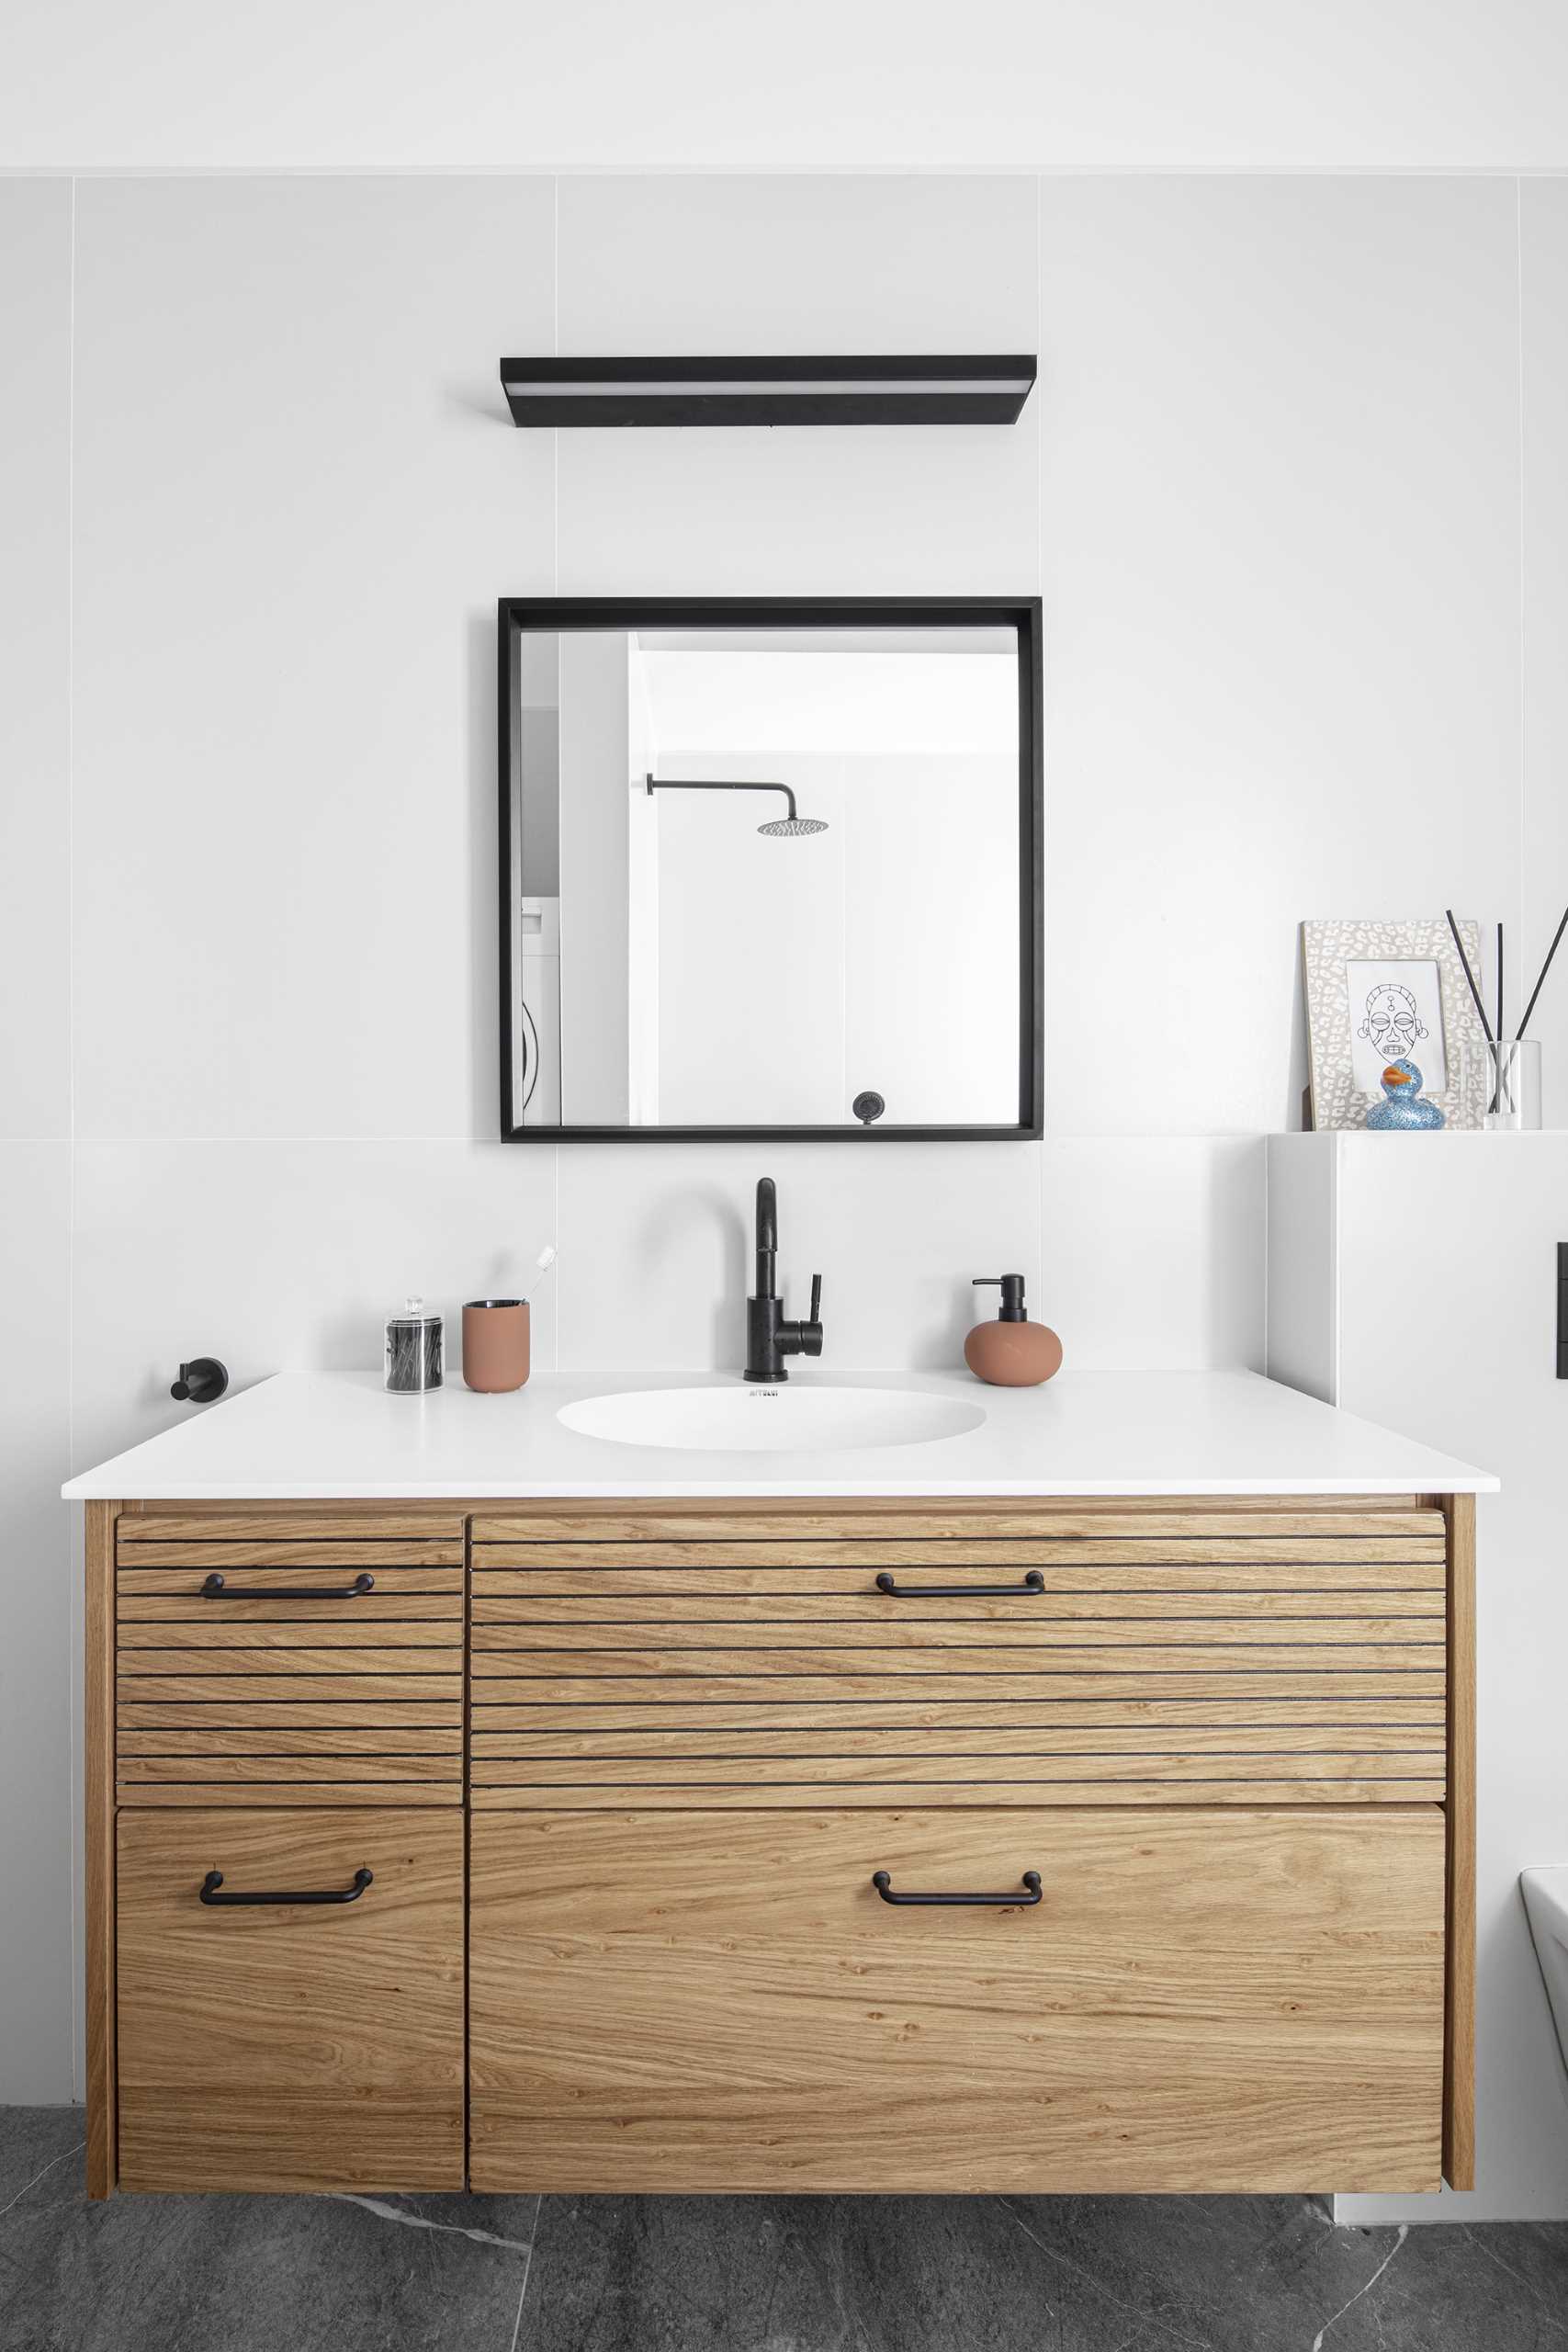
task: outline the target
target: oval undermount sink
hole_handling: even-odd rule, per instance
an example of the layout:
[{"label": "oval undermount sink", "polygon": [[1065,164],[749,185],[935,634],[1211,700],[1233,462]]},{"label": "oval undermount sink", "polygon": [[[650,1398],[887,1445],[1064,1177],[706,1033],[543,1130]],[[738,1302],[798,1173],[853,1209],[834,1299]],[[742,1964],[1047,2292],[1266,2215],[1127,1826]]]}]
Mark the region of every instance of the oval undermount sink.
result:
[{"label": "oval undermount sink", "polygon": [[984,1407],[940,1396],[888,1389],[834,1387],[778,1388],[738,1385],[733,1389],[699,1387],[626,1392],[581,1399],[560,1408],[558,1418],[564,1426],[581,1434],[622,1444],[710,1451],[807,1453],[928,1443],[972,1431],[986,1420]]}]

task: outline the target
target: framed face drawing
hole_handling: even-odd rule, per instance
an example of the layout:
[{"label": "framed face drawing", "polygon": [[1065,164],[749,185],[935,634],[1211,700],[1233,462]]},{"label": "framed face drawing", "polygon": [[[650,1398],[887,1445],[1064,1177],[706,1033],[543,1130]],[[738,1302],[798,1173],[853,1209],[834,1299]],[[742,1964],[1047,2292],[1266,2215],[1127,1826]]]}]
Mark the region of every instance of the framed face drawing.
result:
[{"label": "framed face drawing", "polygon": [[[1439,919],[1417,922],[1315,921],[1302,925],[1313,1124],[1318,1129],[1360,1128],[1371,1104],[1381,1097],[1381,1072],[1392,1061],[1411,1061],[1421,1070],[1421,1092],[1443,1111],[1450,1127],[1478,1128],[1483,1124],[1487,1082],[1483,1036],[1447,922]],[[1479,968],[1479,931],[1474,921],[1458,925],[1473,970]]]}]

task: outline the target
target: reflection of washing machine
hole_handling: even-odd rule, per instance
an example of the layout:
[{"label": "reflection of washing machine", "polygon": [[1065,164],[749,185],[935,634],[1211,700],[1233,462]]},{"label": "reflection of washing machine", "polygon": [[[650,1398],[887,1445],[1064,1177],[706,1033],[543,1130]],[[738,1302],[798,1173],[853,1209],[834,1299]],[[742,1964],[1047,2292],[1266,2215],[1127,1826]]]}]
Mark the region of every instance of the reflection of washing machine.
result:
[{"label": "reflection of washing machine", "polygon": [[561,1115],[559,946],[559,899],[525,897],[521,901],[521,934],[520,941],[522,1125],[558,1126]]}]

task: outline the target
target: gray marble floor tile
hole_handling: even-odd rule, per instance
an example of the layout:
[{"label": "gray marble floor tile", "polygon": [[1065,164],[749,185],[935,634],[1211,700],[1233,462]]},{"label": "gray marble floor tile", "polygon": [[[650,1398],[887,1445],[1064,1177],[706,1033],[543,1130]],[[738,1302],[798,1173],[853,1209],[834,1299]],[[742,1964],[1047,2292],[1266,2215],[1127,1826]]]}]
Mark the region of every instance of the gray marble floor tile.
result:
[{"label": "gray marble floor tile", "polygon": [[[1375,2251],[1370,2234],[1334,2229],[1325,2201],[1301,2198],[1131,2197],[1006,2199],[1005,2209],[1028,2241],[1043,2285],[1069,2278],[1159,2342],[1200,2346],[1207,2352],[1255,2352],[1259,2344],[1310,2345],[1324,2319],[1356,2294],[1396,2235],[1390,2230]],[[1093,2302],[1079,2303],[1087,2323]]]},{"label": "gray marble floor tile", "polygon": [[949,2199],[119,2198],[97,2206],[85,2200],[79,2110],[0,2109],[0,2352],[1568,2352],[1568,2224],[1336,2230],[1323,2202],[1296,2198]]},{"label": "gray marble floor tile", "polygon": [[1334,2228],[1325,2201],[1295,2198],[1131,2198],[1009,2200],[1009,2209],[1028,2231],[1048,2277],[1067,2267],[1140,2321],[1155,2342],[1200,2344],[1208,2352],[1255,2352],[1277,2346],[1335,2352],[1568,2352],[1568,2226],[1496,2225],[1474,2229],[1448,2225],[1369,2231]]},{"label": "gray marble floor tile", "polygon": [[527,2352],[1568,2352],[1568,2229],[1336,2230],[1323,2203],[1301,2199],[545,2199],[521,2336]]},{"label": "gray marble floor tile", "polygon": [[511,2352],[527,2269],[536,2199],[454,2198],[118,2197],[96,2205],[85,2200],[79,2158],[71,2158],[37,2181],[0,2221],[0,2346],[4,2352]]},{"label": "gray marble floor tile", "polygon": [[[1326,2338],[1323,2352],[1568,2352],[1568,2225],[1495,2224],[1472,2228],[1448,2225],[1411,2230],[1361,2301]],[[1387,2242],[1393,2233],[1366,2233],[1370,2239]]]},{"label": "gray marble floor tile", "polygon": [[1051,2266],[998,2200],[957,2199],[544,2199],[523,2330],[528,2352],[1110,2352],[1158,2337],[1147,2304],[1130,2303],[1073,2264]]},{"label": "gray marble floor tile", "polygon": [[23,2194],[40,2173],[58,2165],[85,2141],[85,2111],[73,2107],[0,2107],[0,2214]]}]

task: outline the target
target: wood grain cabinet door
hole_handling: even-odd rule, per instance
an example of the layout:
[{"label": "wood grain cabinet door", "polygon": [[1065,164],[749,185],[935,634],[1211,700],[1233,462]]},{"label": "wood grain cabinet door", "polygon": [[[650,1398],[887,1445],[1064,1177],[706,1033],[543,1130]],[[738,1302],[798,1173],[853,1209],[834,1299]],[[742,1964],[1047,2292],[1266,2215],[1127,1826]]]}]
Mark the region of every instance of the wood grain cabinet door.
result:
[{"label": "wood grain cabinet door", "polygon": [[[118,1829],[119,2169],[123,2188],[173,2190],[460,2189],[464,2178],[463,1826],[460,1814],[353,1808],[343,1811],[122,1810]],[[273,1900],[202,1902],[203,1884],[215,1871],[222,1881],[209,1894]]]},{"label": "wood grain cabinet door", "polygon": [[[471,1824],[470,2163],[473,2187],[493,2191],[1282,2191],[1437,2188],[1442,2102],[1444,1822],[1438,1807],[1211,1810],[478,1814]],[[981,1906],[888,1903],[873,1881],[881,1871],[893,1895],[966,1893],[1005,1897]]]}]

